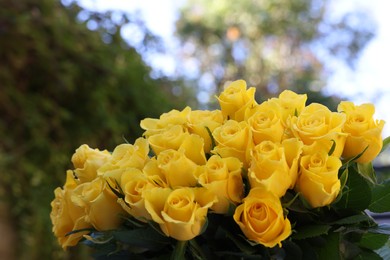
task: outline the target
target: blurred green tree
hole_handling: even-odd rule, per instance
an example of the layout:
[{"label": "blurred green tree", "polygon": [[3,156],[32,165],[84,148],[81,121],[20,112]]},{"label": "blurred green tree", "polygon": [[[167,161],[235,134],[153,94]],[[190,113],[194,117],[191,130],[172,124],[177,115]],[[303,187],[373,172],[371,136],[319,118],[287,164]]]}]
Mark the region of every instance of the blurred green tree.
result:
[{"label": "blurred green tree", "polygon": [[146,117],[156,117],[175,106],[179,106],[177,101],[174,106],[169,81],[162,79],[153,79],[150,75],[151,69],[144,63],[140,54],[123,40],[120,33],[122,26],[132,24],[142,33],[141,42],[145,49],[159,46],[158,41],[150,34],[139,20],[134,20],[128,15],[113,13],[98,14],[82,9],[72,1],[65,6],[56,0],[28,0],[16,1],[0,0],[0,196],[3,210],[5,204],[10,212],[11,220],[16,236],[14,252],[18,259],[58,259],[64,257],[58,247],[57,242],[51,232],[49,213],[54,188],[63,185],[66,170],[70,167],[70,157],[79,145],[86,143],[92,147],[113,149],[116,144],[123,143],[125,139],[131,142],[142,133],[138,121]]},{"label": "blurred green tree", "polygon": [[259,1],[249,0],[236,1],[232,0],[188,0],[182,8],[176,26],[176,32],[181,41],[182,68],[190,68],[185,73],[192,72],[187,83],[197,87],[207,98],[206,93],[213,93],[227,81],[241,78],[246,80],[248,85],[257,87],[258,99],[266,99],[288,88],[300,92],[310,93],[311,98],[310,102],[317,101],[326,102],[332,109],[335,105],[332,98],[327,98],[319,92],[326,83],[326,78],[324,62],[324,57],[334,57],[346,61],[348,65],[353,66],[354,62],[365,45],[373,36],[374,26],[372,21],[367,15],[355,12],[346,15],[339,21],[329,21],[329,1],[305,0],[263,0]]}]

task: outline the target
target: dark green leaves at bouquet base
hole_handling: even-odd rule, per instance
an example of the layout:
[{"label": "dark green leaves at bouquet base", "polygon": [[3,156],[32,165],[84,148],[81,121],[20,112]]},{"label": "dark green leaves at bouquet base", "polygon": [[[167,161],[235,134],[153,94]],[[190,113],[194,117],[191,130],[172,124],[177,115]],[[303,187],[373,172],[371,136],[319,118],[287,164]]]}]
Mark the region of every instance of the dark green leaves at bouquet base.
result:
[{"label": "dark green leaves at bouquet base", "polygon": [[365,179],[351,166],[349,169],[347,182],[342,192],[342,196],[338,202],[334,206],[338,208],[345,209],[350,209],[360,211],[367,209],[371,202],[371,191],[370,187]]},{"label": "dark green leaves at bouquet base", "polygon": [[359,243],[359,246],[369,249],[374,250],[380,249],[388,240],[389,238],[389,236],[385,234],[368,233],[364,233]]},{"label": "dark green leaves at bouquet base", "polygon": [[297,240],[311,238],[326,234],[327,234],[331,227],[328,225],[307,225],[300,228],[297,228],[296,233],[295,232],[292,236],[292,238]]},{"label": "dark green leaves at bouquet base", "polygon": [[368,207],[369,210],[376,213],[380,213],[389,212],[390,210],[390,181],[381,184],[375,185],[372,189],[371,197],[371,202]]},{"label": "dark green leaves at bouquet base", "polygon": [[133,247],[146,249],[151,250],[158,250],[172,242],[170,238],[163,236],[151,228],[142,228],[144,229],[122,230],[118,230],[112,232],[113,237],[118,241],[126,244]]}]

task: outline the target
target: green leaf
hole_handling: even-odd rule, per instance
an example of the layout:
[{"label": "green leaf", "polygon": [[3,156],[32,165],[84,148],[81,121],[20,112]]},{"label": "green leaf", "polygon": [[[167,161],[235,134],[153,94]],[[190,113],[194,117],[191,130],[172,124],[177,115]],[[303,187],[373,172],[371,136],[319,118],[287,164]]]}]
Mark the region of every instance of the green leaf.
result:
[{"label": "green leaf", "polygon": [[367,209],[371,201],[371,190],[366,180],[359,174],[356,171],[353,167],[349,167],[348,179],[346,185],[343,191],[341,199],[333,206],[345,209],[352,209],[360,211]]},{"label": "green leaf", "polygon": [[385,234],[369,233],[364,233],[359,243],[359,246],[369,249],[374,250],[379,249],[385,245],[389,238],[389,236]]},{"label": "green leaf", "polygon": [[348,168],[349,167],[345,168],[339,177],[340,181],[340,191],[336,198],[332,203],[332,205],[337,204],[339,202],[342,197],[343,193],[342,191],[343,191],[348,179]]},{"label": "green leaf", "polygon": [[362,214],[358,215],[354,215],[343,218],[338,220],[331,223],[329,224],[334,225],[348,225],[355,224],[363,222],[370,221],[372,220],[371,217],[364,214],[365,215]]},{"label": "green leaf", "polygon": [[377,182],[376,175],[373,167],[372,162],[368,162],[370,163],[357,163],[357,165],[358,173],[363,177],[369,181],[373,184],[376,184]]},{"label": "green leaf", "polygon": [[371,202],[368,208],[371,211],[376,213],[380,213],[389,212],[390,210],[390,181],[381,184],[375,185],[371,192],[371,197],[372,195]]},{"label": "green leaf", "polygon": [[295,232],[292,236],[292,238],[297,240],[315,237],[322,235],[327,234],[331,226],[327,225],[305,225],[307,226],[303,226],[296,229],[296,234]]},{"label": "green leaf", "polygon": [[303,255],[302,249],[295,243],[291,241],[287,240],[285,241],[284,241],[282,246],[286,253],[286,260],[301,259],[302,259]]},{"label": "green leaf", "polygon": [[209,128],[210,127],[205,126],[206,129],[210,137],[211,141],[211,149],[209,150],[213,150],[216,145],[216,143],[211,131]]},{"label": "green leaf", "polygon": [[112,236],[110,232],[93,232],[95,233],[91,233],[91,235],[85,235],[86,240],[90,241],[95,244],[104,244],[108,243],[113,240],[114,237]]},{"label": "green leaf", "polygon": [[65,237],[70,235],[73,234],[81,232],[87,232],[85,231],[91,232],[96,230],[92,228],[82,228],[84,229],[79,229],[71,231],[65,234]]},{"label": "green leaf", "polygon": [[151,228],[141,228],[143,229],[123,230],[118,230],[112,231],[112,234],[116,240],[122,242],[131,246],[139,247],[153,250],[154,249],[158,249],[167,244],[171,241],[168,237],[161,235]]},{"label": "green leaf", "polygon": [[355,156],[350,158],[345,162],[343,163],[343,167],[344,166],[348,167],[351,162],[353,162],[361,157],[368,148],[368,146],[366,146],[364,150],[360,153]]},{"label": "green leaf", "polygon": [[360,254],[355,257],[354,259],[359,260],[382,260],[385,258],[383,258],[379,255],[373,251],[363,250]]},{"label": "green leaf", "polygon": [[319,248],[318,250],[319,260],[330,260],[328,259],[337,260],[341,260],[340,243],[340,233],[333,232],[323,238],[327,239],[326,240],[326,242],[324,246]]},{"label": "green leaf", "polygon": [[200,260],[207,259],[201,247],[200,247],[196,241],[196,239],[191,239],[193,240],[189,240],[189,247],[192,257],[196,260],[196,259]]},{"label": "green leaf", "polygon": [[389,136],[383,140],[383,144],[382,148],[380,152],[381,153],[387,149],[389,147],[390,143],[390,136]]},{"label": "green leaf", "polygon": [[333,153],[335,149],[336,145],[336,144],[335,140],[332,139],[331,141],[333,142],[331,147],[328,153],[328,154],[330,157]]},{"label": "green leaf", "polygon": [[290,196],[286,196],[287,194],[289,195],[291,194],[287,193],[286,194],[283,198],[284,199],[288,199],[288,201],[287,202],[283,202],[282,204],[283,208],[287,208],[291,206],[296,200],[300,195],[300,193],[298,192],[294,195],[295,196],[291,198]]},{"label": "green leaf", "polygon": [[233,235],[225,229],[221,227],[218,228],[218,233],[230,239],[240,250],[242,252],[247,255],[251,255],[255,253],[256,252],[256,248],[253,245],[253,243],[245,238],[244,239],[246,240],[242,240],[241,241],[240,236]]}]

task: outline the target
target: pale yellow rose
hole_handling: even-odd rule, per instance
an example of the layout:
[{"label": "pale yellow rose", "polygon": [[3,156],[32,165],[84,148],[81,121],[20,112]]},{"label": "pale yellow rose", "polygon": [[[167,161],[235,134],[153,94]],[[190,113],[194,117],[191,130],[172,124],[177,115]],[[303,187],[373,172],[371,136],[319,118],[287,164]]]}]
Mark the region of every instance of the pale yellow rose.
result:
[{"label": "pale yellow rose", "polygon": [[159,119],[151,118],[146,118],[142,120],[141,120],[140,124],[141,128],[145,130],[144,134],[143,135],[147,137],[149,137],[158,133],[160,133],[166,129],[177,125],[182,126],[184,127],[187,123],[187,117],[190,112],[191,112],[191,108],[190,107],[186,107],[181,111],[175,110],[175,109],[161,115]]},{"label": "pale yellow rose", "polygon": [[222,158],[216,155],[210,157],[205,166],[204,172],[201,173],[198,180],[201,185],[211,191],[217,196],[218,200],[211,208],[215,213],[223,214],[228,212],[230,204],[236,204],[240,203],[243,197],[244,187],[241,173],[242,169],[242,162],[235,158],[234,157]]},{"label": "pale yellow rose", "polygon": [[294,188],[298,173],[298,163],[299,157],[302,151],[302,142],[294,138],[285,140],[282,144],[269,141],[263,141],[253,149],[251,164],[248,170],[248,177],[251,187],[262,187],[273,193],[278,197],[282,197],[289,188]]},{"label": "pale yellow rose", "polygon": [[382,132],[385,122],[382,120],[374,120],[373,118],[375,111],[374,105],[370,104],[363,104],[359,106],[355,106],[354,103],[343,101],[338,105],[338,111],[346,114],[347,119],[343,129],[344,132],[349,134],[346,141],[344,150],[342,154],[344,158],[351,158],[363,152],[367,147],[367,149],[357,161],[361,163],[366,163],[371,161],[378,155],[382,148],[383,143],[382,138]]},{"label": "pale yellow rose", "polygon": [[149,147],[148,140],[144,138],[137,138],[134,144],[123,144],[116,146],[109,160],[103,165],[101,167],[98,171],[100,175],[107,171],[119,169],[123,170],[129,168],[133,168],[142,169],[147,161],[149,160],[148,153],[149,155]]},{"label": "pale yellow rose", "polygon": [[305,94],[298,94],[290,90],[284,90],[279,96],[278,98],[274,98],[270,99],[269,103],[275,104],[279,107],[282,121],[286,126],[287,119],[290,117],[298,116],[305,107],[305,106],[307,99],[307,95]]},{"label": "pale yellow rose", "polygon": [[154,183],[156,186],[164,188],[168,188],[169,187],[166,175],[164,173],[159,167],[156,157],[152,157],[145,166],[143,170],[143,172],[150,182]]},{"label": "pale yellow rose", "polygon": [[316,143],[309,154],[302,156],[300,162],[300,172],[296,187],[296,190],[301,193],[313,208],[325,206],[331,204],[335,199],[339,193],[340,189],[340,181],[338,178],[338,172],[342,164],[340,158],[335,156],[329,156],[327,151],[323,148],[322,151]]},{"label": "pale yellow rose", "polygon": [[221,109],[222,113],[226,119],[232,119],[238,121],[244,120],[245,114],[247,109],[251,109],[255,105],[257,104],[254,96],[256,89],[252,87],[248,89],[245,80],[238,80],[230,83],[217,98],[219,102]]},{"label": "pale yellow rose", "polygon": [[157,156],[157,164],[161,171],[163,173],[168,184],[171,188],[182,187],[189,187],[196,186],[198,177],[201,171],[201,167],[191,160],[187,158],[183,150],[178,151],[170,149],[162,152]]},{"label": "pale yellow rose", "polygon": [[342,131],[346,118],[345,114],[330,111],[326,106],[316,103],[312,103],[303,109],[301,113],[298,117],[293,117],[291,121],[292,125],[291,126],[293,132],[296,137],[301,139],[305,145],[310,145],[316,141],[320,143],[323,147],[329,151],[335,142],[335,149],[332,155],[341,156],[344,146],[347,134],[343,133]]},{"label": "pale yellow rose", "polygon": [[102,151],[95,149],[91,149],[88,145],[84,144],[77,149],[73,155],[71,160],[75,168],[74,172],[77,177],[78,182],[82,183],[91,181],[96,178],[97,174],[97,170],[112,156],[107,150]]},{"label": "pale yellow rose", "polygon": [[215,110],[211,111],[207,110],[196,110],[190,112],[188,116],[188,128],[190,133],[196,134],[200,136],[204,139],[204,149],[206,153],[210,152],[212,145],[212,140],[210,135],[217,127],[221,126],[224,120],[221,110]]},{"label": "pale yellow rose", "polygon": [[262,188],[254,188],[249,191],[248,197],[244,198],[243,203],[236,208],[235,213],[233,217],[235,221],[239,226],[244,234],[248,239],[263,245],[267,247],[271,248],[277,245],[281,246],[281,242],[288,238],[292,234],[290,221],[283,216],[283,209],[279,198],[267,190]]},{"label": "pale yellow rose", "polygon": [[125,212],[117,201],[118,199],[108,186],[106,181],[103,177],[98,177],[91,182],[81,184],[75,188],[71,200],[77,205],[84,208],[87,222],[91,223],[96,230],[101,231],[115,229],[121,224],[122,220],[119,215],[125,213]]},{"label": "pale yellow rose", "polygon": [[65,249],[68,247],[74,246],[82,239],[84,235],[89,233],[89,231],[78,232],[68,235],[67,234],[73,231],[83,229],[92,228],[92,225],[86,221],[85,212],[83,208],[75,204],[71,201],[71,197],[74,189],[77,185],[73,179],[73,172],[68,170],[66,184],[64,185],[64,189],[56,188],[54,192],[55,197],[51,203],[51,207],[52,209],[50,215],[51,221],[53,226],[52,230],[54,234],[57,238],[60,245]]},{"label": "pale yellow rose", "polygon": [[252,132],[253,139],[255,144],[258,144],[263,141],[268,140],[275,142],[281,142],[285,129],[282,122],[279,108],[270,102],[263,102],[263,103],[255,107],[251,113],[250,117],[247,120],[248,123]]},{"label": "pale yellow rose", "polygon": [[208,210],[216,200],[216,196],[205,188],[191,188],[186,187],[172,190],[168,188],[154,188],[144,191],[145,205],[154,222],[158,223],[162,231],[168,236],[172,237],[177,240],[184,241],[190,240],[199,235],[202,230],[207,219],[207,214]]},{"label": "pale yellow rose", "polygon": [[249,164],[250,151],[253,146],[253,142],[251,132],[249,126],[245,121],[239,122],[232,120],[228,120],[226,123],[219,127],[214,130],[213,135],[217,145],[212,152],[213,154],[217,154],[224,158],[229,157],[235,157],[242,161],[245,167]]},{"label": "pale yellow rose", "polygon": [[171,149],[177,150],[182,149],[185,151],[186,156],[198,164],[203,164],[206,162],[206,158],[204,148],[204,139],[198,135],[194,134],[191,134],[185,129],[181,126],[177,125],[171,127],[160,133],[156,134],[148,138],[151,147],[155,154],[158,155],[163,151]]},{"label": "pale yellow rose", "polygon": [[162,131],[161,132],[149,137],[148,140],[151,147],[154,153],[157,155],[161,152],[168,149],[173,149],[177,150],[183,142],[185,138],[189,136],[190,135],[184,127],[180,125],[174,125],[173,127],[167,128]]},{"label": "pale yellow rose", "polygon": [[121,179],[121,188],[125,196],[124,201],[126,203],[121,203],[121,206],[131,215],[141,220],[151,219],[149,213],[146,211],[143,196],[143,191],[157,186],[148,179],[146,175],[140,170],[135,168],[131,168],[122,174]]}]

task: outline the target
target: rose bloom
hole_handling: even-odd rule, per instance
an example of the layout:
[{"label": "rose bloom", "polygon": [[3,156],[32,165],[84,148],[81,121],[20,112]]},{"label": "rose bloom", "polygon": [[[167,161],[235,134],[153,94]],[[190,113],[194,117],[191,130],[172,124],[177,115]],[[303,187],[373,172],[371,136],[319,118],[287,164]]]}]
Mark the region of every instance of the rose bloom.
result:
[{"label": "rose bloom", "polygon": [[252,132],[253,139],[255,144],[258,144],[263,141],[268,140],[275,142],[281,142],[284,132],[284,128],[281,120],[280,109],[276,106],[270,102],[263,102],[263,103],[255,107],[247,120],[248,123]]},{"label": "rose bloom", "polygon": [[382,148],[383,143],[381,134],[385,123],[383,120],[374,120],[373,116],[375,112],[375,107],[371,104],[363,104],[357,107],[354,103],[343,101],[338,105],[338,111],[346,114],[347,118],[345,125],[344,123],[343,131],[349,134],[347,138],[342,156],[345,158],[351,158],[363,152],[367,147],[367,149],[357,160],[357,162],[364,163],[370,162],[378,155]]},{"label": "rose bloom", "polygon": [[190,133],[196,134],[203,138],[204,142],[204,147],[205,153],[211,152],[212,144],[212,140],[210,135],[217,127],[221,126],[224,120],[221,110],[215,110],[211,111],[207,110],[193,110],[188,115],[188,128]]},{"label": "rose bloom", "polygon": [[281,242],[290,236],[291,232],[291,226],[290,222],[283,214],[283,209],[279,198],[267,190],[262,188],[252,188],[246,198],[244,198],[243,203],[236,208],[233,218],[239,226],[244,234],[248,239],[263,245],[267,247],[271,248],[277,245],[281,246]]},{"label": "rose bloom", "polygon": [[75,168],[74,172],[77,177],[78,182],[82,183],[91,181],[96,178],[97,174],[97,170],[112,156],[107,150],[101,151],[97,149],[91,149],[88,145],[84,144],[79,147],[72,156],[71,160]]},{"label": "rose bloom", "polygon": [[134,144],[123,144],[116,146],[111,156],[107,162],[99,168],[98,173],[100,175],[104,174],[104,173],[109,171],[118,170],[122,171],[128,168],[133,168],[142,169],[147,161],[149,160],[148,154],[149,152],[149,146],[148,141],[144,138],[137,138]]},{"label": "rose bloom", "polygon": [[291,117],[298,116],[305,107],[305,106],[307,99],[307,95],[305,94],[297,94],[294,92],[290,90],[286,90],[281,93],[280,94],[278,98],[270,98],[269,103],[277,105],[279,108],[282,121],[284,125],[285,127],[286,125],[287,119]]},{"label": "rose bloom", "polygon": [[143,170],[143,172],[148,179],[150,181],[159,187],[167,188],[169,187],[167,179],[167,177],[164,172],[160,169],[156,157],[152,157],[145,166]]},{"label": "rose bloom", "polygon": [[135,168],[131,168],[122,174],[121,179],[121,188],[125,196],[124,201],[120,203],[124,209],[131,215],[141,220],[146,220],[151,218],[145,207],[143,195],[143,191],[157,186],[151,181],[143,172]]},{"label": "rose bloom", "polygon": [[184,187],[173,190],[166,188],[154,188],[144,191],[145,205],[154,222],[158,223],[165,235],[172,237],[177,240],[183,241],[190,240],[199,235],[203,228],[206,222],[208,210],[216,200],[216,196],[205,188],[192,188]]},{"label": "rose bloom", "polygon": [[140,124],[141,128],[145,130],[144,134],[143,135],[147,137],[149,137],[158,133],[160,133],[166,129],[171,127],[177,125],[185,127],[187,123],[187,117],[191,110],[191,108],[190,107],[186,107],[181,111],[175,110],[175,109],[161,115],[159,119],[151,118],[146,118],[142,120],[141,120]]},{"label": "rose bloom", "polygon": [[187,187],[196,186],[198,177],[200,173],[201,167],[191,160],[185,156],[183,149],[178,151],[170,149],[162,152],[157,157],[157,163],[158,167],[164,175],[166,180],[168,184],[171,188],[182,187]]},{"label": "rose bloom", "polygon": [[335,149],[332,155],[341,156],[344,146],[347,134],[343,133],[342,129],[346,119],[345,114],[330,111],[326,106],[316,103],[312,103],[303,109],[301,113],[298,117],[293,117],[291,121],[291,129],[296,137],[301,139],[305,145],[310,145],[317,141],[329,152],[335,141]]},{"label": "rose bloom", "polygon": [[246,110],[257,104],[254,98],[255,91],[256,89],[252,87],[248,89],[245,80],[238,80],[230,83],[217,98],[219,102],[223,116],[227,119],[232,119],[238,121],[244,120]]},{"label": "rose bloom", "polygon": [[214,193],[218,197],[218,202],[213,204],[211,208],[215,213],[223,214],[228,212],[228,210],[231,204],[235,205],[241,202],[243,197],[244,187],[241,173],[242,169],[242,162],[235,157],[222,158],[216,155],[212,155],[209,159],[206,164],[203,171],[200,175],[198,180],[201,185]]},{"label": "rose bloom", "polygon": [[281,144],[268,141],[264,141],[257,145],[253,150],[251,164],[248,170],[248,177],[251,187],[263,187],[276,195],[276,196],[281,197],[285,194],[288,189],[294,187],[298,173],[298,160],[302,150],[303,143],[295,138],[287,139]]},{"label": "rose bloom", "polygon": [[51,211],[50,216],[52,224],[53,225],[52,230],[62,248],[66,249],[67,247],[74,246],[82,239],[84,235],[89,233],[89,231],[76,232],[72,234],[66,235],[70,232],[81,229],[92,228],[92,225],[86,221],[85,212],[83,208],[73,203],[71,199],[74,189],[77,185],[73,177],[73,172],[69,170],[67,173],[67,179],[63,189],[57,187],[54,192],[55,197],[51,203],[52,210]]},{"label": "rose bloom", "polygon": [[96,230],[101,231],[115,229],[121,224],[121,219],[118,214],[124,214],[125,212],[117,202],[117,197],[111,190],[103,177],[98,177],[91,182],[82,184],[76,187],[72,196],[72,201],[77,205],[84,208],[86,216],[86,220],[91,223]]},{"label": "rose bloom", "polygon": [[251,147],[253,147],[253,143],[251,133],[249,126],[245,121],[239,122],[232,120],[228,120],[226,123],[219,127],[214,130],[213,135],[217,145],[213,150],[212,153],[217,154],[224,158],[229,157],[235,157],[241,160],[244,164],[244,166],[247,166],[249,160]]},{"label": "rose bloom", "polygon": [[160,133],[152,136],[148,139],[151,147],[155,154],[158,155],[162,152],[169,149],[178,150],[182,149],[185,152],[186,156],[198,164],[203,164],[206,162],[206,158],[204,148],[204,139],[198,135],[194,134],[191,134],[185,129],[181,126],[177,125],[171,127]]},{"label": "rose bloom", "polygon": [[307,148],[306,154],[301,157],[300,166],[300,174],[296,186],[296,190],[301,193],[313,208],[325,206],[331,204],[336,198],[340,191],[340,181],[338,178],[338,172],[342,164],[338,156],[329,156],[327,151],[323,149],[321,151],[321,145],[317,143]]}]

